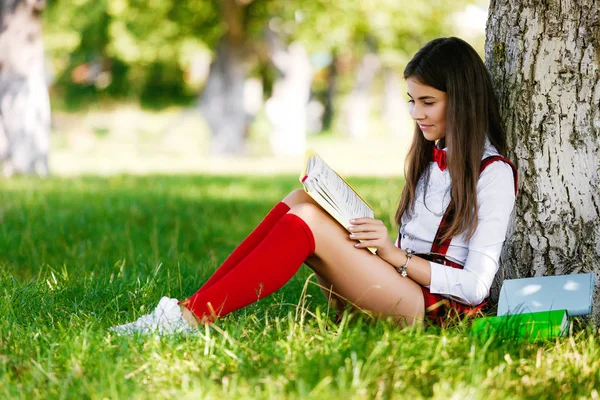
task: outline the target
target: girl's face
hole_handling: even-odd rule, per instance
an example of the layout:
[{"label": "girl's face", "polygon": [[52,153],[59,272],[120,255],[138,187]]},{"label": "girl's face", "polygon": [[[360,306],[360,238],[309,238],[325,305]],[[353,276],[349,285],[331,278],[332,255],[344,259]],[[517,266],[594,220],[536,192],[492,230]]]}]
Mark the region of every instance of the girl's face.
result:
[{"label": "girl's face", "polygon": [[408,77],[407,82],[409,101],[409,109],[411,117],[419,126],[426,140],[431,141],[437,141],[445,136],[446,118],[446,112],[448,97],[446,92],[440,91],[432,87],[419,83],[416,79]]}]

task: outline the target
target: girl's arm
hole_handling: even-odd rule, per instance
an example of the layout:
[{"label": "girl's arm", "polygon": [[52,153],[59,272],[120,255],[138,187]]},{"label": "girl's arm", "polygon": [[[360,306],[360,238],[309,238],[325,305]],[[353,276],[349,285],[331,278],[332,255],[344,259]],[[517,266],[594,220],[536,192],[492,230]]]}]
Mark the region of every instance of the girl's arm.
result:
[{"label": "girl's arm", "polygon": [[463,303],[474,305],[478,305],[487,297],[494,278],[498,270],[500,255],[515,201],[513,174],[510,166],[502,162],[494,162],[480,176],[477,189],[477,196],[479,205],[478,214],[479,221],[477,230],[468,243],[468,253],[464,268],[461,270],[430,262],[431,272],[430,292],[447,295]]},{"label": "girl's arm", "polygon": [[[360,239],[364,241],[355,243],[356,248],[377,248],[377,255],[394,267],[397,268],[404,266],[408,262],[407,252],[399,248],[393,243],[389,237],[387,228],[382,221],[376,219],[366,218],[361,218],[350,221],[354,224],[348,229],[352,232],[350,236],[351,239]],[[421,285],[426,286],[430,285],[431,275],[431,269],[429,261],[413,255],[409,262],[406,270],[410,278]]]},{"label": "girl's arm", "polygon": [[[477,230],[468,243],[468,253],[464,269],[456,269],[429,261],[416,256],[412,256],[406,271],[409,278],[424,286],[429,286],[431,293],[446,295],[466,304],[478,305],[487,297],[499,264],[499,259],[515,200],[513,174],[511,167],[503,162],[494,162],[481,174],[478,184],[478,213],[479,221]],[[396,247],[389,237],[385,225],[381,221],[368,218],[361,218],[350,222],[354,224],[349,228],[352,233],[350,238],[365,240],[354,245],[359,248],[370,247],[377,247],[377,255],[396,268],[406,264],[407,256],[405,251]]]}]

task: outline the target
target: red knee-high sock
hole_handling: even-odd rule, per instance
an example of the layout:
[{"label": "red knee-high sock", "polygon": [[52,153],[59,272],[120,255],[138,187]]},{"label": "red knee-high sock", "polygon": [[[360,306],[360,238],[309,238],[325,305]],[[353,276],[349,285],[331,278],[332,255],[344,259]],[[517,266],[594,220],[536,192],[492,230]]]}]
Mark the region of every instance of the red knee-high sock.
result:
[{"label": "red knee-high sock", "polygon": [[290,207],[285,202],[279,202],[274,207],[265,217],[261,223],[245,238],[208,280],[204,284],[199,291],[207,289],[228,273],[260,243],[273,227],[277,221],[289,211]]},{"label": "red knee-high sock", "polygon": [[293,214],[287,214],[280,219],[257,247],[249,254],[232,270],[211,286],[197,292],[182,303],[196,315],[200,320],[209,321],[215,316],[222,316],[252,303],[273,293],[289,281],[308,256],[314,252],[315,244],[312,232],[306,223],[300,218]]}]

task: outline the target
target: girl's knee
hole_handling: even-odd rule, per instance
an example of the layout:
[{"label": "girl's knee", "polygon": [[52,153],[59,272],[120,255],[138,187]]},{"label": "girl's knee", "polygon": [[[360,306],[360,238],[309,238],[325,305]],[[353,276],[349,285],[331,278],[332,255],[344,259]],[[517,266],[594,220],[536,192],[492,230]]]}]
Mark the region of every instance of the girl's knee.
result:
[{"label": "girl's knee", "polygon": [[282,201],[287,204],[290,208],[303,203],[312,203],[313,201],[311,197],[302,189],[296,189],[287,195]]},{"label": "girl's knee", "polygon": [[323,217],[323,211],[316,205],[309,203],[304,202],[292,206],[289,212],[296,215],[302,219],[310,226]]}]

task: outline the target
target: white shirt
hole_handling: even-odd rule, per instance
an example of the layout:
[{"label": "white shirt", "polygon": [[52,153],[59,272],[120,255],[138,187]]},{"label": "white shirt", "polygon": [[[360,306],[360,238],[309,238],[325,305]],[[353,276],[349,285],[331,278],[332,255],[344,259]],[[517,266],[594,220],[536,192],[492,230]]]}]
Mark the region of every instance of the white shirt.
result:
[{"label": "white shirt", "polygon": [[[431,293],[440,294],[469,305],[478,305],[487,297],[495,275],[498,271],[500,254],[506,235],[508,225],[515,201],[513,172],[509,165],[500,161],[491,163],[481,174],[477,186],[478,212],[478,228],[470,240],[466,240],[464,233],[452,239],[445,257],[464,266],[462,270],[431,262],[431,283],[429,287]],[[403,215],[398,238],[403,249],[409,248],[418,253],[429,253],[442,217],[450,201],[450,193],[451,179],[447,168],[442,172],[434,161],[429,165],[430,177],[426,200],[424,203],[424,179],[419,180],[416,190],[415,208],[411,217]],[[499,153],[486,139],[483,158]]]}]

